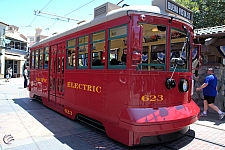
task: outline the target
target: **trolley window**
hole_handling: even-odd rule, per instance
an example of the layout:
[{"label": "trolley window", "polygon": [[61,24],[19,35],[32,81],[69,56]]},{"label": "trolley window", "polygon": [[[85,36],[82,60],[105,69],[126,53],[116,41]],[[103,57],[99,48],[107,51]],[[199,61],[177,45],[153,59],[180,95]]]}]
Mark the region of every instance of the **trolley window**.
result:
[{"label": "trolley window", "polygon": [[79,37],[79,41],[78,50],[79,52],[78,57],[79,55],[78,60],[78,68],[82,68],[82,69],[86,68],[87,70],[88,62],[88,35],[86,36]]},{"label": "trolley window", "polygon": [[35,61],[35,69],[39,69],[38,68],[39,64],[38,66],[39,60],[39,50],[36,50]]},{"label": "trolley window", "polygon": [[31,69],[34,69],[35,67],[35,51],[31,51]]},{"label": "trolley window", "polygon": [[49,55],[49,47],[45,47],[44,54],[44,69],[48,69]]},{"label": "trolley window", "polygon": [[67,68],[74,68],[76,65],[76,58],[75,60],[76,56],[76,50],[75,52],[76,44],[76,39],[72,39],[72,40],[67,41]]},{"label": "trolley window", "polygon": [[[173,71],[176,66],[176,70],[174,71],[188,71],[189,61],[190,57],[189,59],[186,55],[187,48],[186,37],[187,36],[185,32],[175,29],[172,28],[171,31],[171,41],[170,45],[171,49],[170,54],[170,70]],[[179,61],[179,63],[175,63],[178,61]]]},{"label": "trolley window", "polygon": [[159,24],[154,24],[142,23],[138,23],[141,24],[143,27],[143,40],[142,59],[142,63],[140,67],[142,67],[139,69],[146,70],[160,70],[162,71],[166,69],[166,63],[165,65],[166,55],[166,51],[165,53],[166,47],[166,37],[167,27]]},{"label": "trolley window", "polygon": [[91,51],[92,55],[90,56],[92,56],[91,61],[91,68],[94,68],[99,69],[99,68],[103,69],[104,67],[104,60],[102,55],[105,50],[105,31],[101,31],[103,32],[99,32],[92,34]]},{"label": "trolley window", "polygon": [[126,67],[126,54],[124,50],[125,49],[127,48],[127,25],[121,25],[123,26],[116,27],[109,29],[109,42],[108,47],[109,45],[108,56],[108,63],[109,69],[125,69]]},{"label": "trolley window", "polygon": [[43,67],[43,49],[40,49],[39,63],[39,69],[42,69]]}]

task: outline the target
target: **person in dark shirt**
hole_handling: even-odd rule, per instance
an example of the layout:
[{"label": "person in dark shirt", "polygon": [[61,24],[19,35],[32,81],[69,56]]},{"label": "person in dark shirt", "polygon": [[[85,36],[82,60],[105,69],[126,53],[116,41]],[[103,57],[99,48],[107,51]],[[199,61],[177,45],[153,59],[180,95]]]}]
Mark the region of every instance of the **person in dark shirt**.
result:
[{"label": "person in dark shirt", "polygon": [[218,111],[219,116],[219,120],[222,120],[225,115],[225,113],[223,112],[214,104],[215,98],[217,94],[217,79],[215,75],[214,76],[214,72],[213,68],[208,68],[208,76],[206,77],[204,82],[200,87],[195,90],[198,91],[202,89],[203,89],[204,101],[204,111],[199,115],[202,116],[207,116],[207,114],[208,106],[215,110],[217,113]]}]

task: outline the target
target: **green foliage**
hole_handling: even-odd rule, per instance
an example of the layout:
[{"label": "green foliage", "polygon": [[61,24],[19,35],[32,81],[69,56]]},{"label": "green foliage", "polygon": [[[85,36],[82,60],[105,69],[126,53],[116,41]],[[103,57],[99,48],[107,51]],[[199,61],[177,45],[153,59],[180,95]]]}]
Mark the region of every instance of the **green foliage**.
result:
[{"label": "green foliage", "polygon": [[211,27],[216,26],[225,25],[225,1],[223,0],[176,0],[174,1],[193,11],[194,15],[193,19],[194,19],[193,23],[196,29],[197,28]]}]

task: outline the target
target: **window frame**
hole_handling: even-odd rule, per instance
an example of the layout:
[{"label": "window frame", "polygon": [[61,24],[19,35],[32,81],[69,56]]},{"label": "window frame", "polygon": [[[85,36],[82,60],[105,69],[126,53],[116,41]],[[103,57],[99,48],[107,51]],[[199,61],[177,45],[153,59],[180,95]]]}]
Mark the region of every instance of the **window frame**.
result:
[{"label": "window frame", "polygon": [[[167,58],[166,54],[166,50],[167,44],[166,46],[167,43],[166,41],[165,46],[165,53],[164,51],[165,57],[165,63],[163,64],[155,64],[150,62],[149,65],[147,62],[147,66],[154,67],[163,67],[163,70],[161,71],[166,71],[166,62]],[[158,46],[163,45],[165,44],[161,44],[157,45],[151,44],[151,55],[149,56],[152,56],[152,47],[154,46]],[[157,54],[160,52],[155,53]],[[151,62],[151,57],[150,60]],[[165,40],[167,41],[167,39]],[[146,64],[145,62],[144,64]]]},{"label": "window frame", "polygon": [[[101,30],[96,32],[95,32],[91,34],[91,43],[90,41],[91,49],[90,48],[91,55],[91,59],[90,57],[91,61],[91,69],[104,69],[105,65],[106,64],[104,64],[100,66],[92,66],[93,54],[93,53],[97,53],[95,52],[93,52],[93,46],[94,44],[104,42],[104,48],[105,46],[106,41],[105,34],[106,36],[106,31],[105,30]],[[97,33],[101,33],[102,31],[104,34],[104,39],[98,40],[93,41],[93,35]],[[104,50],[102,51],[105,51],[105,47]],[[99,50],[98,53],[100,52]]]},{"label": "window frame", "polygon": [[[169,34],[170,40],[170,44],[169,42],[170,46],[169,44],[170,49],[170,53],[171,55],[172,47],[172,43],[173,45],[172,40],[173,40],[172,37],[172,30],[173,30],[186,34],[185,32],[180,29],[176,27],[171,26],[170,29],[170,36]],[[189,72],[190,68],[190,61],[191,57],[190,56],[188,61],[187,59],[187,68],[186,69],[176,68],[175,72]],[[169,63],[169,71],[174,71],[174,68],[171,67]],[[176,42],[179,43],[184,43],[184,41],[182,42]],[[188,36],[190,40],[190,33]],[[182,52],[182,49],[181,50]]]},{"label": "window frame", "polygon": [[[77,43],[77,38],[73,38],[66,41],[66,60],[67,58],[66,63],[66,69],[73,69],[77,67],[77,56],[76,58],[77,52],[77,45],[76,47]],[[68,49],[70,48],[74,48],[75,54],[75,66],[69,66],[68,63],[69,65],[68,54]],[[71,41],[75,40],[73,41],[75,41],[74,46],[68,46],[68,42]]]},{"label": "window frame", "polygon": [[[143,25],[145,24],[152,25],[158,27],[156,26],[161,26],[166,28],[165,38],[165,63],[163,64],[157,64],[151,63],[152,52],[152,48],[153,46],[157,46],[164,45],[164,44],[161,44],[161,43],[157,45],[156,43],[153,43],[158,41],[150,41],[146,42],[147,39],[144,37],[144,33],[143,36],[143,47],[146,46],[145,43],[152,43],[150,44],[149,45],[151,50],[149,55],[149,63],[142,63],[138,65],[141,66],[146,66],[149,68],[146,70],[151,71],[152,66],[153,67],[163,67],[163,70],[160,70],[161,71],[167,71],[166,67],[167,65],[167,53],[168,37],[168,32],[170,29],[169,25],[160,23],[157,23],[157,21],[153,23],[149,22],[142,21],[138,22],[139,25]],[[144,25],[143,27],[143,33],[144,31]],[[142,54],[143,56],[143,52],[142,50]],[[158,72],[159,70],[156,69]]]},{"label": "window frame", "polygon": [[[78,52],[78,56],[77,61],[78,59],[77,64],[77,69],[88,69],[88,61],[89,57],[88,59],[89,47],[89,37],[90,39],[89,34],[88,34],[81,36],[77,37],[78,41],[77,48]],[[79,66],[80,55],[84,55],[84,60],[86,64],[87,62],[87,66]],[[84,54],[80,54],[79,51],[80,53],[79,48],[81,46],[87,46],[88,50],[84,51]],[[84,37],[84,43],[80,44],[79,41],[80,37],[81,38]],[[85,39],[86,35],[88,40],[87,43],[85,43]],[[87,59],[86,57],[87,54]]]},{"label": "window frame", "polygon": [[[107,53],[108,57],[107,66],[108,64],[108,69],[126,69],[127,65],[110,65],[110,55],[111,49],[110,51],[111,41],[116,39],[127,38],[128,36],[128,24],[122,24],[117,26],[116,26],[108,29],[108,49]],[[110,37],[110,30],[121,27],[124,26],[126,27],[126,34],[118,35],[120,36]],[[118,49],[121,50],[123,49]],[[128,61],[127,59],[126,61]],[[118,58],[118,55],[117,56]]]},{"label": "window frame", "polygon": [[[43,56],[44,54],[43,59],[44,57],[43,62],[44,60],[43,67],[44,69],[48,69],[49,67],[49,47],[48,46],[44,48],[44,51]],[[46,53],[48,56],[48,66],[46,68],[45,64],[46,58]],[[45,51],[48,50],[48,52]]]},{"label": "window frame", "polygon": [[[45,49],[41,48],[39,50],[39,58],[38,63],[39,61],[38,65],[38,69],[43,69],[43,57],[44,51],[43,50]],[[40,66],[41,64],[41,60],[42,62],[42,66]]]},{"label": "window frame", "polygon": [[[31,56],[31,62],[30,63],[31,64],[31,69],[35,69],[35,54],[36,54],[36,50],[32,50],[30,53],[32,54],[29,55]],[[32,58],[34,58],[32,59]],[[32,61],[33,60],[33,61]]]},{"label": "window frame", "polygon": [[[39,69],[39,57],[41,56],[39,55],[40,54],[40,49],[35,50],[37,52],[35,53],[35,69]],[[36,62],[38,63],[36,64]],[[37,65],[37,66],[36,66]]]}]

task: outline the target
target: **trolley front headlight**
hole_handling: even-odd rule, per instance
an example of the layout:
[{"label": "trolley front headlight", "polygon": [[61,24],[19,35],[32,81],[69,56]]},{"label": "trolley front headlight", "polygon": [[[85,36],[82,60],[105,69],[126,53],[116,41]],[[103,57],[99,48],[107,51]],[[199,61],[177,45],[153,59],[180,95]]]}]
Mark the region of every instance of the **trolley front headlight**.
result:
[{"label": "trolley front headlight", "polygon": [[188,80],[181,78],[183,79],[180,79],[178,87],[179,87],[179,91],[183,93],[183,92],[187,92],[189,88],[189,85]]}]

